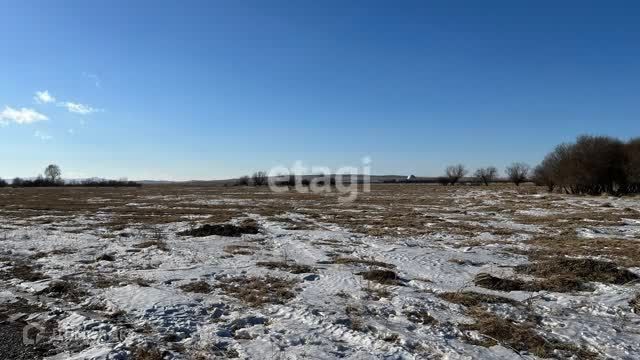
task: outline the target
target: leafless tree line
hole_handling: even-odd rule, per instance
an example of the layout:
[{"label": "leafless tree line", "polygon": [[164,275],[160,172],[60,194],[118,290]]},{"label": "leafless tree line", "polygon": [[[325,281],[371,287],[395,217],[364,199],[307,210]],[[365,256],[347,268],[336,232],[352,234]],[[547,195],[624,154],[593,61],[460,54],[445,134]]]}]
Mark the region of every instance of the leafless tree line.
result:
[{"label": "leafless tree line", "polygon": [[[530,170],[530,166],[524,163],[517,162],[512,164],[505,169],[505,174],[508,180],[518,186],[522,183],[528,181],[528,177]],[[454,185],[457,183],[468,174],[468,170],[461,163],[456,165],[448,166],[445,170],[445,176],[438,178],[438,182],[444,185]],[[487,186],[498,179],[498,169],[493,166],[487,166],[489,167],[479,168],[473,174],[472,180],[483,184]]]},{"label": "leafless tree line", "polygon": [[251,185],[256,186],[263,186],[268,184],[268,174],[264,171],[258,171],[253,173],[252,177],[247,176],[243,176],[237,179],[236,185],[243,186],[247,186]]},{"label": "leafless tree line", "polygon": [[566,143],[558,145],[534,170],[533,179],[537,184],[546,186],[549,191],[557,189],[570,194],[581,194],[598,195],[604,193],[620,195],[640,192],[640,138],[636,138],[626,142],[608,136],[579,136],[575,143]]}]

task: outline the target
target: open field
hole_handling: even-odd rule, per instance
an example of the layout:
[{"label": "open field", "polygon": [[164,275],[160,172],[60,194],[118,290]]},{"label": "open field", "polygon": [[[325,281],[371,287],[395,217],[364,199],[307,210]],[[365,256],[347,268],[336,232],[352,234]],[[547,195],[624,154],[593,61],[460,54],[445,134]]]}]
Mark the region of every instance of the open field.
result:
[{"label": "open field", "polygon": [[[265,187],[145,186],[141,188],[64,188],[0,189],[0,348],[11,359],[42,357],[65,359],[157,359],[165,358],[334,359],[526,358],[633,359],[640,353],[640,197],[586,197],[551,194],[532,186],[481,186],[379,185],[350,204],[337,201],[337,194],[272,193]],[[37,344],[23,345],[22,330],[31,323],[29,335]]]}]

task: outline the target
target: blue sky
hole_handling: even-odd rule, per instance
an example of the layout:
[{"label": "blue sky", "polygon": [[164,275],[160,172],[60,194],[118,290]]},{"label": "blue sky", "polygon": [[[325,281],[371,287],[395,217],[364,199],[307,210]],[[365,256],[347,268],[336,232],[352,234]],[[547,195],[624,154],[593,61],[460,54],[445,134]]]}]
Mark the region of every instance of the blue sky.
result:
[{"label": "blue sky", "polygon": [[573,139],[580,134],[604,134],[625,138],[640,135],[640,5],[632,1],[297,1],[19,1],[2,1],[0,13],[0,177],[34,176],[52,162],[60,165],[64,176],[175,180],[227,178],[279,165],[292,166],[297,159],[309,166],[359,166],[361,157],[370,156],[372,171],[377,174],[439,175],[447,164],[463,162],[470,168],[492,164],[502,168],[515,160],[536,164],[555,144]]}]

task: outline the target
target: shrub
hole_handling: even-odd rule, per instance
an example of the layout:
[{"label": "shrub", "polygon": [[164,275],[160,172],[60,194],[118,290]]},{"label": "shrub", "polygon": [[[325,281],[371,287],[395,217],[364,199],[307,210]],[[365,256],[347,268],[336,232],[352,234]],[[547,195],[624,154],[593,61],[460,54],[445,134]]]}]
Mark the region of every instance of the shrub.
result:
[{"label": "shrub", "polygon": [[262,186],[267,185],[268,181],[268,177],[266,172],[262,171],[257,171],[259,172],[255,172],[252,176],[252,181],[254,186]]},{"label": "shrub", "polygon": [[248,180],[250,180],[248,176],[242,176],[236,180],[236,185],[241,186],[248,186],[250,181]]},{"label": "shrub", "polygon": [[8,184],[4,179],[0,178],[0,187],[6,187]]},{"label": "shrub", "polygon": [[527,180],[530,169],[529,165],[522,163],[514,163],[507,167],[505,171],[508,178],[517,186],[526,181]]},{"label": "shrub", "polygon": [[498,171],[495,167],[491,166],[489,166],[489,167],[477,169],[474,175],[476,178],[487,186],[496,178]]}]

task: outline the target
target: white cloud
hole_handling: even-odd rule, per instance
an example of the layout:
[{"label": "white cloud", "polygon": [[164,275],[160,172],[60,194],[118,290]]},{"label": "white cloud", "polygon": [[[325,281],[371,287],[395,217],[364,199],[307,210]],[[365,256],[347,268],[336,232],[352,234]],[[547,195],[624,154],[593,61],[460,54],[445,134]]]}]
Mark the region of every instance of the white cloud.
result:
[{"label": "white cloud", "polygon": [[70,112],[79,114],[83,115],[87,115],[93,113],[103,111],[100,109],[96,109],[91,107],[91,106],[83,104],[71,102],[61,102],[57,104],[59,105],[58,106],[64,107]]},{"label": "white cloud", "polygon": [[44,91],[36,91],[34,98],[35,102],[43,104],[56,102],[55,101],[56,99],[46,90]]},{"label": "white cloud", "polygon": [[15,109],[6,105],[4,109],[0,114],[0,123],[5,124],[12,122],[19,124],[29,124],[40,121],[48,120],[47,116],[36,111],[32,109],[27,108]]},{"label": "white cloud", "polygon": [[35,137],[39,138],[39,139],[44,141],[52,139],[53,137],[45,133],[40,131],[36,131],[34,134]]}]

